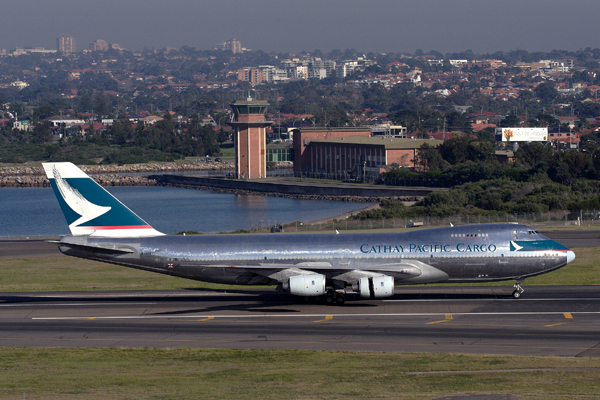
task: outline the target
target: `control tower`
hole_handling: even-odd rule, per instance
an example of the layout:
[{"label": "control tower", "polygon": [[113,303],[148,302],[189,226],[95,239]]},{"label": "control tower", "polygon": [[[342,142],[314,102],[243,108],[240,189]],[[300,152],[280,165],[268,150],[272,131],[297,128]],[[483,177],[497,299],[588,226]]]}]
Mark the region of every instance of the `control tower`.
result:
[{"label": "control tower", "polygon": [[234,138],[235,160],[236,175],[240,179],[257,179],[266,177],[266,127],[272,124],[272,121],[266,119],[265,114],[269,104],[265,101],[257,101],[250,98],[246,100],[240,101],[230,104],[234,112],[234,116],[232,120],[229,124],[235,129]]}]

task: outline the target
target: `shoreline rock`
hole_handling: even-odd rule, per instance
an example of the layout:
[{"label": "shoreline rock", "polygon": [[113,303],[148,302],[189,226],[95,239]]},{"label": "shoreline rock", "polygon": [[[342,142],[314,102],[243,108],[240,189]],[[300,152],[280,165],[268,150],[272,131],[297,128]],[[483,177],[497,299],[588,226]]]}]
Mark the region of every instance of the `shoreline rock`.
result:
[{"label": "shoreline rock", "polygon": [[[148,179],[144,176],[134,174],[142,174],[203,171],[229,171],[234,168],[234,164],[227,162],[221,163],[198,161],[179,164],[172,162],[159,163],[155,162],[140,164],[112,165],[79,165],[83,171],[90,175],[103,186],[155,186],[157,181]],[[50,184],[46,177],[42,167],[22,166],[0,167],[0,188],[31,187],[49,187]],[[292,169],[292,162],[278,162],[268,169]]]},{"label": "shoreline rock", "polygon": [[420,197],[408,196],[396,196],[392,197],[370,196],[344,196],[322,195],[310,195],[264,192],[245,190],[220,188],[205,186],[161,183],[156,186],[176,187],[189,189],[215,191],[214,192],[242,195],[253,195],[277,197],[304,200],[323,200],[349,202],[370,203],[378,203],[385,199],[389,199],[400,200],[404,202],[412,202],[420,200]]}]

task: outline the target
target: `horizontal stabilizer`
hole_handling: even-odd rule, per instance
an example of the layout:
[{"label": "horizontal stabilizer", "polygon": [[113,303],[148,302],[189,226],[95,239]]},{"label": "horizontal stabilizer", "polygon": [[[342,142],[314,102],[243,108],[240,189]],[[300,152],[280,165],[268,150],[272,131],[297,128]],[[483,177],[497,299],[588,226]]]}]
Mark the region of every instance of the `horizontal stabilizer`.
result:
[{"label": "horizontal stabilizer", "polygon": [[118,255],[123,254],[131,254],[137,252],[129,247],[119,246],[115,244],[101,244],[96,243],[92,244],[82,243],[74,243],[67,241],[47,241],[50,243],[58,244],[61,246],[72,248],[74,249],[88,251],[96,253],[110,254],[114,254]]}]

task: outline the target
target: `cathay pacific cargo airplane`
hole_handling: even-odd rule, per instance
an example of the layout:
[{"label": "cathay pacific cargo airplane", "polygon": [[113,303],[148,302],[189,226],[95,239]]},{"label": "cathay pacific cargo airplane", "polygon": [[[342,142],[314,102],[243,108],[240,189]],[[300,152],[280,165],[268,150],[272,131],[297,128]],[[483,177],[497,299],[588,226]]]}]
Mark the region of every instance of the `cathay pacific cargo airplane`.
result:
[{"label": "cathay pacific cargo airplane", "polygon": [[227,284],[254,285],[274,285],[297,296],[322,298],[328,304],[344,304],[347,294],[352,292],[364,298],[381,298],[393,296],[395,285],[435,283],[486,282],[506,280],[516,280],[513,296],[518,299],[524,291],[520,285],[525,278],[546,273],[561,268],[574,260],[576,254],[568,248],[542,235],[532,227],[515,224],[488,224],[453,226],[398,233],[201,235],[197,236],[166,235],[154,229],[72,163],[44,163],[44,168],[73,235],[62,237],[58,243],[63,254],[196,280]]}]

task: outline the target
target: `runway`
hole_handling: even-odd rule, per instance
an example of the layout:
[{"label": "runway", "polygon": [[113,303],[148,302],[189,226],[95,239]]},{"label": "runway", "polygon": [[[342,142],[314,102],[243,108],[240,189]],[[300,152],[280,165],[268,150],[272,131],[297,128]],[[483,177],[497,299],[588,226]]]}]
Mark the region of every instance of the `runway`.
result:
[{"label": "runway", "polygon": [[0,294],[0,346],[154,347],[165,348],[197,347],[203,348],[292,349],[378,351],[443,352],[586,357],[600,357],[600,289],[595,286],[563,286],[527,287],[523,298],[516,300],[510,296],[512,288],[508,285],[504,287],[397,287],[395,296],[388,300],[350,299],[343,307],[301,302],[286,294],[248,289],[232,292],[196,290],[161,291],[30,293]]}]

